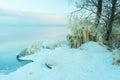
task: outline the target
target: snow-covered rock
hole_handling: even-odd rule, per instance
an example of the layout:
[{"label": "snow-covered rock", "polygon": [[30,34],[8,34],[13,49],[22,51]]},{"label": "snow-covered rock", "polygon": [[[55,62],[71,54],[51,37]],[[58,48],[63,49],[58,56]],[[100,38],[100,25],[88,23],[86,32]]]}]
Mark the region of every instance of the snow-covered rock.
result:
[{"label": "snow-covered rock", "polygon": [[115,56],[115,58],[113,58],[113,63],[111,64],[120,65],[120,49],[115,49],[113,50],[112,51]]},{"label": "snow-covered rock", "polygon": [[33,54],[39,52],[40,50],[38,43],[36,41],[32,43],[29,47],[25,49],[17,55],[18,59],[20,57],[24,57],[24,56]]}]

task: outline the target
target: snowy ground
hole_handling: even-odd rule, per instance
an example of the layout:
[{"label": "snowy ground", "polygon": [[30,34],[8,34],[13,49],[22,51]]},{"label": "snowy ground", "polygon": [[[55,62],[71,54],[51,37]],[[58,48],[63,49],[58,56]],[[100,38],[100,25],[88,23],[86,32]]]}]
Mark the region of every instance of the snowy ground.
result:
[{"label": "snowy ground", "polygon": [[[35,61],[20,68],[14,72],[13,72],[8,75],[0,75],[0,80],[120,80],[120,66],[118,66],[112,65],[112,58],[114,57],[111,52],[106,49],[106,48],[99,45],[98,43],[94,42],[89,42],[87,43],[82,45],[79,49],[69,48],[69,47],[64,45],[64,46],[56,48],[57,49],[46,49],[41,47],[41,51],[40,52],[33,55],[27,56],[23,58],[25,59],[29,59]],[[52,69],[50,69],[44,64],[48,64],[51,65]]]}]

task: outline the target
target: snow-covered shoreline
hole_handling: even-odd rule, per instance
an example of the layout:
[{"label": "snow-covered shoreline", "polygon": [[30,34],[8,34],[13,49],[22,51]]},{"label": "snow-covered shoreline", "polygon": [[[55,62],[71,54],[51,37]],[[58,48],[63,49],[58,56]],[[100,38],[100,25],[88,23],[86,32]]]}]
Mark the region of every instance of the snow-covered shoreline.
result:
[{"label": "snow-covered shoreline", "polygon": [[[90,42],[83,44],[79,49],[71,48],[67,47],[69,46],[64,46],[58,47],[54,49],[50,49],[42,48],[41,46],[40,52],[24,57],[22,59],[33,60],[34,62],[28,64],[20,68],[14,72],[13,72],[8,75],[0,75],[0,80],[119,80],[120,78],[120,67],[115,65],[112,65],[112,62],[113,54],[104,47],[95,42]],[[51,65],[52,69],[49,69],[45,64]]]}]

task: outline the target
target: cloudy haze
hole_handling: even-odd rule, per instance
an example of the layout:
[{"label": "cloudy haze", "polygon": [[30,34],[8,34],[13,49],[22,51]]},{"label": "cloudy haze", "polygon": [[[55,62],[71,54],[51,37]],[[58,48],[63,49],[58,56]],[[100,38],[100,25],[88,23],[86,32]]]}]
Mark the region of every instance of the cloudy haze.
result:
[{"label": "cloudy haze", "polygon": [[12,25],[28,25],[26,24],[33,25],[41,25],[39,24],[44,25],[44,24],[48,25],[50,24],[54,25],[52,24],[58,25],[56,24],[61,25],[65,25],[66,21],[67,18],[66,18],[69,13],[74,10],[74,7],[73,6],[69,4],[69,0],[0,0],[0,23],[2,26],[7,25],[7,26]]},{"label": "cloudy haze", "polygon": [[69,0],[0,0],[0,8],[10,10],[17,11],[21,10],[19,11],[28,11],[33,12],[48,13],[67,13],[71,11],[72,9],[72,8],[69,4]]}]

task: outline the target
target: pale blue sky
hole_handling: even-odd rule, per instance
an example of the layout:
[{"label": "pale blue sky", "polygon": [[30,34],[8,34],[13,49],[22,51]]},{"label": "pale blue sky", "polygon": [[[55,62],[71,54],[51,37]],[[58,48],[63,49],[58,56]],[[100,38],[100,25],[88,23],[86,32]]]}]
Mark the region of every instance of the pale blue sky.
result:
[{"label": "pale blue sky", "polygon": [[67,19],[66,18],[67,15],[71,12],[75,10],[75,8],[71,2],[73,0],[0,0],[0,25],[16,25],[25,24],[23,25],[28,24],[36,24],[34,25],[39,24],[37,25],[42,24],[66,24]]},{"label": "pale blue sky", "polygon": [[71,0],[0,0],[0,8],[3,9],[11,11],[24,11],[33,12],[46,13],[50,13],[63,14],[67,14],[75,9],[74,8],[71,4],[69,4]]}]

